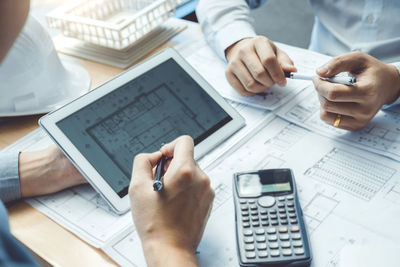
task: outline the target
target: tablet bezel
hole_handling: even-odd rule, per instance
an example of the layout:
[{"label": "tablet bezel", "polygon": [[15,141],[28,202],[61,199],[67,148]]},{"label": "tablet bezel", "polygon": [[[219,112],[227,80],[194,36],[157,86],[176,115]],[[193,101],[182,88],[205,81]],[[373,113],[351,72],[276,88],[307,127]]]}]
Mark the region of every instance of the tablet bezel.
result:
[{"label": "tablet bezel", "polygon": [[120,74],[102,85],[69,103],[58,109],[46,115],[39,120],[39,125],[43,128],[86,179],[105,199],[116,213],[122,214],[128,211],[130,207],[129,198],[128,194],[121,198],[117,194],[95,168],[81,153],[70,140],[60,129],[57,125],[58,122],[84,107],[141,75],[146,72],[171,58],[175,60],[208,95],[233,119],[227,123],[215,132],[195,146],[194,156],[196,160],[200,158],[245,125],[245,121],[237,111],[221,97],[202,76],[173,48],[167,48],[152,57]]}]

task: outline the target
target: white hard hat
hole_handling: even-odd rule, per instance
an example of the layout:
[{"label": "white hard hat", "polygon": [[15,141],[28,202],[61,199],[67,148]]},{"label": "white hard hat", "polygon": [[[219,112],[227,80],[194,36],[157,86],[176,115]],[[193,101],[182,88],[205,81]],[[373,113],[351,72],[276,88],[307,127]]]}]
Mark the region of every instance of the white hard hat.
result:
[{"label": "white hard hat", "polygon": [[90,84],[90,77],[88,73],[85,69],[78,65],[64,62],[64,66],[60,61],[50,36],[38,21],[33,16],[28,16],[25,26],[10,50],[0,67],[0,116],[14,116],[46,113],[66,103],[88,91]]}]

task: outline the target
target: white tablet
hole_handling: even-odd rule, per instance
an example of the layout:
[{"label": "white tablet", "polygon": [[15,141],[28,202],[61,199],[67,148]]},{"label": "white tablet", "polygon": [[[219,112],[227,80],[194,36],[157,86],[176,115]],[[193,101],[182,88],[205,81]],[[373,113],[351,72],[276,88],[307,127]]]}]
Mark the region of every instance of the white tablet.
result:
[{"label": "white tablet", "polygon": [[162,143],[167,143],[184,134],[192,136],[195,143],[195,159],[199,158],[246,124],[243,118],[173,49],[168,48],[140,64],[126,71],[115,78],[55,111],[48,114],[40,119],[39,123],[88,181],[105,199],[116,212],[121,214],[129,210],[128,189],[131,177],[133,158],[137,153],[158,151]]}]

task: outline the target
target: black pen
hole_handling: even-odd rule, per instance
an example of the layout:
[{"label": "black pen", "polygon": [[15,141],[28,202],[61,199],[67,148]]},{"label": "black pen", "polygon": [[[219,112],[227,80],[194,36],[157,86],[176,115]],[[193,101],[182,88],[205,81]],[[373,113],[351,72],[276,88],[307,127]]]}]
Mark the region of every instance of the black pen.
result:
[{"label": "black pen", "polygon": [[162,155],[161,159],[158,161],[156,169],[156,173],[155,180],[153,184],[153,187],[154,191],[159,191],[163,188],[163,184],[161,180],[163,176],[164,166],[168,159],[168,157],[163,155]]}]

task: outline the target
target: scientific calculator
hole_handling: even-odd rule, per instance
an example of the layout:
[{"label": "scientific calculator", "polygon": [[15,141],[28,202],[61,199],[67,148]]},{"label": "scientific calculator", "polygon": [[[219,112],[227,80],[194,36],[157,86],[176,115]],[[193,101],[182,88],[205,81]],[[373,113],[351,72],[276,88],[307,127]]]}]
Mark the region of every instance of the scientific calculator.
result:
[{"label": "scientific calculator", "polygon": [[248,172],[235,173],[233,179],[237,244],[239,261],[241,266],[309,266],[312,259],[310,246],[297,193],[295,181],[292,171],[289,169],[268,169]]}]

